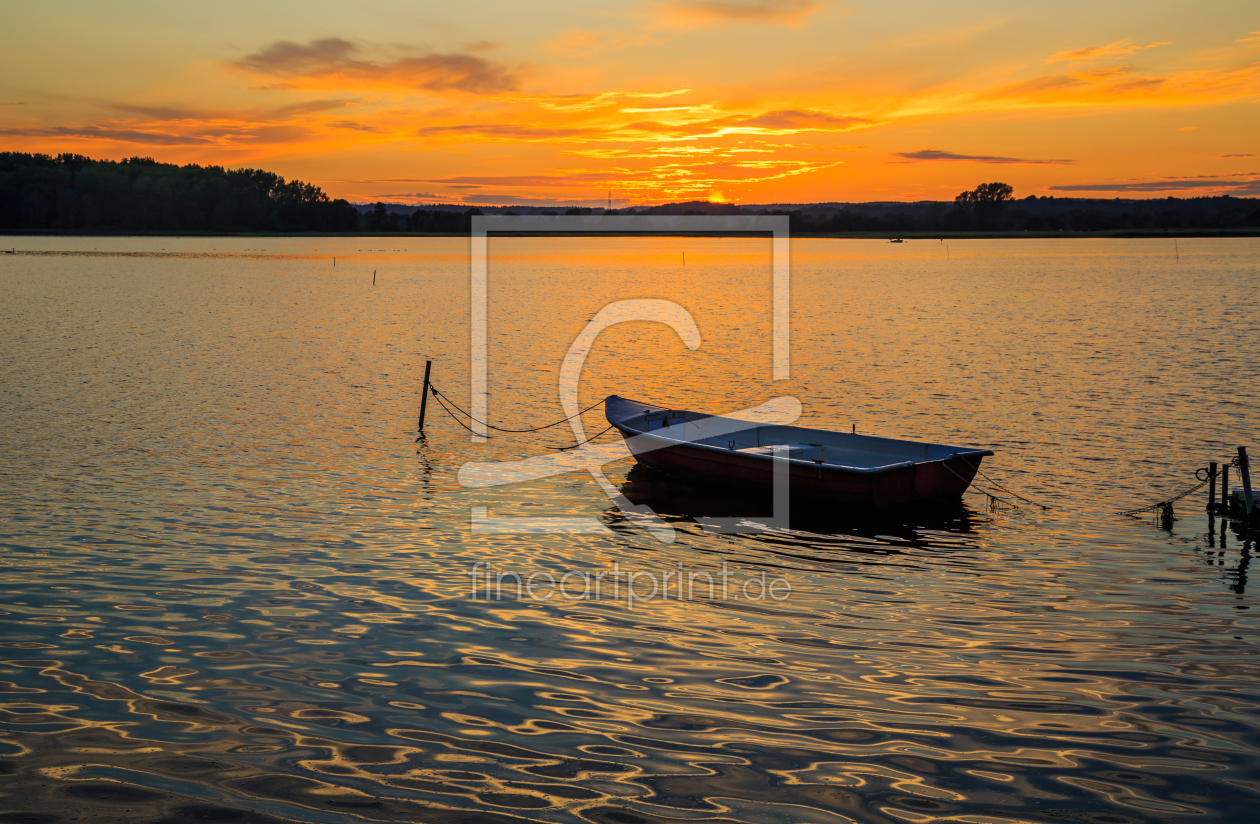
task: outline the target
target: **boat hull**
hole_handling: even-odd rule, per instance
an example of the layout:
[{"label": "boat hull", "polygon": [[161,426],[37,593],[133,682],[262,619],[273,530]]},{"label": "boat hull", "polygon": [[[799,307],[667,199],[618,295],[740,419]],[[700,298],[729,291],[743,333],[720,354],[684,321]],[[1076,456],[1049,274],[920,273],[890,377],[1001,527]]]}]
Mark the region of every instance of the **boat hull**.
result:
[{"label": "boat hull", "polygon": [[[968,489],[978,470],[983,457],[993,453],[983,450],[969,450],[933,460],[907,461],[901,465],[873,470],[850,470],[821,463],[795,460],[788,461],[791,493],[817,501],[858,506],[886,507],[958,498]],[[610,415],[609,420],[621,433],[637,461],[650,468],[692,483],[749,488],[771,488],[774,476],[774,460],[765,455],[750,455],[744,452],[697,443],[677,443]]]}]

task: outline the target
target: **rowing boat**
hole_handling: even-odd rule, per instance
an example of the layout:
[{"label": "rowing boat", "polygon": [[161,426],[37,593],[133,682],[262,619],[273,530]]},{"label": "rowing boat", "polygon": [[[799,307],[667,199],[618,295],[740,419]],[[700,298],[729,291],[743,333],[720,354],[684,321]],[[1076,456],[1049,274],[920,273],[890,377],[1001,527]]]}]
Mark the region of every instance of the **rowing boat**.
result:
[{"label": "rowing boat", "polygon": [[612,395],[605,400],[605,416],[621,434],[638,462],[656,470],[693,481],[750,486],[771,486],[775,459],[787,461],[791,493],[838,503],[888,506],[961,497],[974,478],[984,457],[995,454],[990,450],[837,432],[795,426],[760,424],[723,416],[657,406]]}]

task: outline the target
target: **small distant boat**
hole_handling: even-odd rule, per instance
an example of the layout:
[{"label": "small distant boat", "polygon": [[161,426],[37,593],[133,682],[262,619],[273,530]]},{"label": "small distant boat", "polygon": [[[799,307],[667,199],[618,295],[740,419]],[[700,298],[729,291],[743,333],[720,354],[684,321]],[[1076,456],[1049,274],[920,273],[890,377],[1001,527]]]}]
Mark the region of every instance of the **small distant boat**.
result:
[{"label": "small distant boat", "polygon": [[900,238],[896,238],[894,239],[890,239],[889,243],[902,243],[906,242],[902,239]]},{"label": "small distant boat", "polygon": [[786,450],[791,492],[824,501],[860,505],[887,506],[957,498],[969,488],[983,458],[995,454],[989,450],[844,433],[793,426],[759,424],[728,417],[656,406],[612,395],[605,400],[606,420],[619,430],[638,463],[673,476],[710,483],[768,487],[772,484],[776,446],[780,459]]}]

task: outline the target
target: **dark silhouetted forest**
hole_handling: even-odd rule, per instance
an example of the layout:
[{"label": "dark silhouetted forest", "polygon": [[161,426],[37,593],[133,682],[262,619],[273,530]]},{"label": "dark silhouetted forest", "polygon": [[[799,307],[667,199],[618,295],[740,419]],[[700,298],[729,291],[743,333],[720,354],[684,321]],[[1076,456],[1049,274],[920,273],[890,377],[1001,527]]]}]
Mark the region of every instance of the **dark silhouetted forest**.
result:
[{"label": "dark silhouetted forest", "polygon": [[524,205],[469,207],[457,204],[441,204],[422,208],[400,203],[377,203],[365,208],[363,228],[375,232],[416,232],[467,233],[474,214],[582,215],[787,215],[794,233],[876,234],[995,233],[1075,233],[1158,234],[1166,232],[1247,232],[1260,229],[1260,203],[1258,199],[1227,196],[1142,199],[1061,198],[1031,196],[1015,200],[1011,185],[994,181],[961,193],[951,202],[942,201],[741,205],[700,201],[611,210],[598,207],[548,207]]},{"label": "dark silhouetted forest", "polygon": [[451,206],[428,209],[391,205],[379,202],[363,213],[363,228],[370,232],[398,232],[402,231],[420,233],[466,233],[471,231],[471,216],[484,214],[480,209]]},{"label": "dark silhouetted forest", "polygon": [[465,204],[437,204],[422,208],[400,203],[352,204],[344,200],[332,200],[318,187],[261,170],[158,163],[149,157],[104,162],[77,155],[0,153],[0,231],[136,232],[141,231],[331,233],[342,232],[463,234],[470,230],[472,216],[483,214],[636,214],[669,215],[733,214],[788,215],[793,233],[880,234],[995,232],[1154,234],[1171,231],[1247,231],[1260,229],[1260,200],[1227,196],[1149,199],[1116,199],[1036,197],[1015,199],[1011,185],[985,182],[951,201],[739,205],[702,202],[678,203],[613,211],[591,207],[487,206],[471,209]]},{"label": "dark silhouetted forest", "polygon": [[346,200],[332,200],[318,187],[299,181],[289,181],[271,172],[252,169],[230,170],[215,166],[175,165],[137,157],[121,161],[104,161],[71,154],[51,155],[0,152],[0,229],[72,231],[79,230],[119,231],[342,232],[359,229],[359,211]]},{"label": "dark silhouetted forest", "polygon": [[777,204],[762,206],[741,206],[700,202],[672,204],[620,212],[626,214],[756,214],[788,215],[792,232],[846,233],[1057,232],[1131,232],[1140,234],[1192,230],[1243,230],[1260,228],[1260,200],[1227,196],[1149,199],[1111,199],[1034,197],[1014,200],[1012,187],[1003,183],[987,183],[958,195],[952,203],[935,201],[905,202]]}]

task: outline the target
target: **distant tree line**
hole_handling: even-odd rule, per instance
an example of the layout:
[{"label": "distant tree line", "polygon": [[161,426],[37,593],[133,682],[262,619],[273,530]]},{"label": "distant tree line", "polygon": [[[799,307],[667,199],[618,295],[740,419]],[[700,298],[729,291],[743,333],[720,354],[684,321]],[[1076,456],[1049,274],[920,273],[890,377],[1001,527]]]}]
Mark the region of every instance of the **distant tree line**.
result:
[{"label": "distant tree line", "polygon": [[74,154],[50,155],[0,152],[0,228],[14,230],[80,230],[135,231],[140,230],[328,232],[356,231],[361,220],[357,209],[346,200],[333,200],[313,185],[256,169],[229,170],[219,166],[175,165],[138,157],[120,161],[97,160]]},{"label": "distant tree line", "polygon": [[[344,200],[332,200],[316,186],[261,170],[158,163],[149,157],[107,162],[71,154],[0,153],[0,231],[213,231],[466,233],[482,210],[453,203],[426,207],[379,203],[358,207]],[[736,214],[787,215],[793,232],[848,233],[920,233],[976,231],[1082,232],[1260,228],[1260,200],[1227,196],[1139,200],[1030,197],[1015,201],[1011,185],[987,182],[947,202],[820,204],[753,207],[703,202],[678,203],[616,211],[580,206],[561,211],[513,205],[523,213],[548,215],[635,214],[668,215]],[[501,207],[486,207],[489,212],[516,214]]]},{"label": "distant tree line", "polygon": [[[429,208],[414,209],[400,204],[388,204],[378,201],[364,212],[363,229],[374,232],[463,233],[471,230],[471,217],[485,214],[478,208],[466,208],[456,205],[440,205]],[[566,215],[617,214],[608,210],[585,207],[572,207],[563,212],[547,209],[540,210],[532,207],[515,207],[527,212],[545,215]],[[497,214],[514,215],[519,214],[511,209],[504,210],[499,207],[487,207]]]},{"label": "distant tree line", "polygon": [[[1050,232],[1133,231],[1141,232],[1186,229],[1219,229],[1260,228],[1260,201],[1252,198],[1216,197],[1119,200],[1037,197],[1015,200],[1011,185],[994,181],[959,194],[952,203],[930,201],[913,203],[813,204],[796,208],[761,208],[699,201],[620,210],[580,207],[559,210],[526,206],[486,207],[488,212],[511,215],[520,212],[545,215],[590,215],[611,214],[634,215],[787,215],[793,232],[901,234],[919,232],[1010,231]],[[472,216],[483,214],[481,209],[449,204],[419,209],[401,204],[375,203],[364,213],[361,228],[376,232],[462,233],[469,231]]]},{"label": "distant tree line", "polygon": [[854,204],[815,204],[793,208],[753,208],[701,202],[672,204],[625,211],[621,214],[739,214],[788,215],[793,232],[860,233],[895,233],[981,231],[1080,232],[1103,231],[1160,231],[1184,229],[1237,229],[1260,228],[1260,200],[1227,196],[1138,200],[1036,197],[1014,200],[1012,187],[1004,183],[987,183],[958,195],[952,203],[929,201],[913,203],[885,202]]},{"label": "distant tree line", "polygon": [[471,216],[483,214],[481,210],[474,208],[460,210],[456,207],[427,209],[416,209],[408,214],[404,208],[379,202],[363,213],[362,229],[371,232],[466,233],[471,230]]}]

